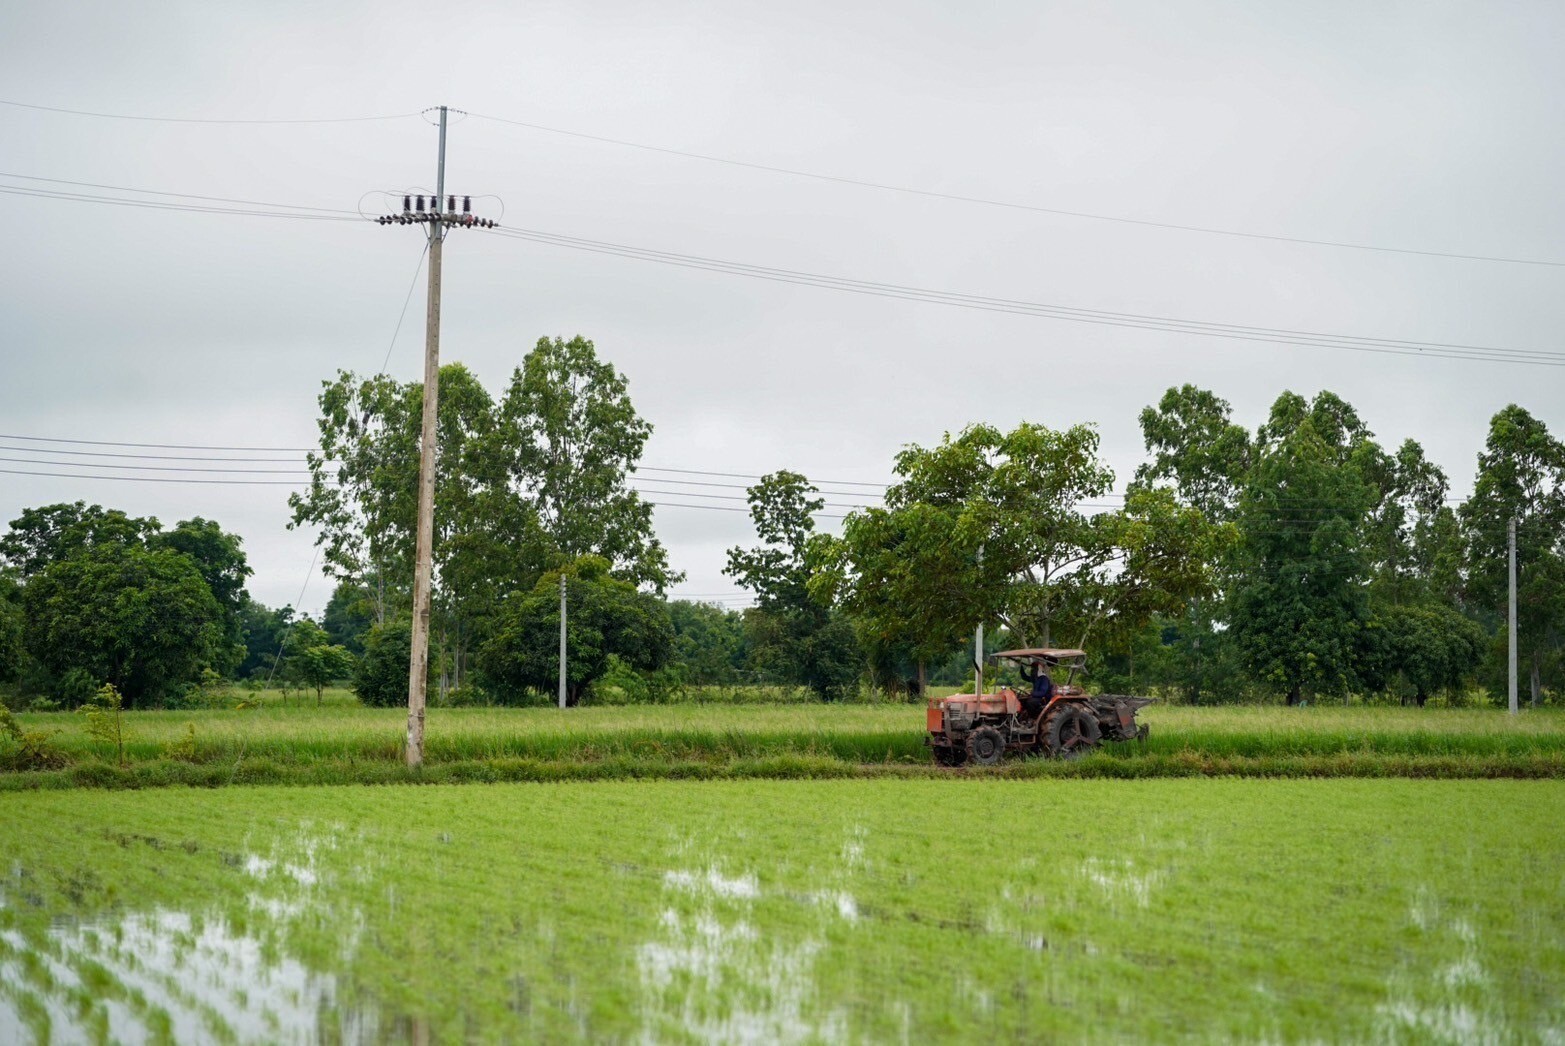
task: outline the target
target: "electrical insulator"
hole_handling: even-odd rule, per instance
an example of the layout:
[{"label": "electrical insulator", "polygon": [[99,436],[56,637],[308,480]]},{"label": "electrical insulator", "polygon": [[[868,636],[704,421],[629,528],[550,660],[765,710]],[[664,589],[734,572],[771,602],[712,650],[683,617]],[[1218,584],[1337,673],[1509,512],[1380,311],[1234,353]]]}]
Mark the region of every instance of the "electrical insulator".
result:
[{"label": "electrical insulator", "polygon": [[463,213],[471,213],[471,196],[463,196]]},{"label": "electrical insulator", "polygon": [[411,212],[411,197],[405,194],[403,201],[403,212]]},{"label": "electrical insulator", "polygon": [[416,199],[416,210],[421,213],[425,211],[425,204],[424,197],[420,195]]},{"label": "electrical insulator", "polygon": [[447,212],[455,212],[456,208],[455,200],[455,196],[447,196]]}]

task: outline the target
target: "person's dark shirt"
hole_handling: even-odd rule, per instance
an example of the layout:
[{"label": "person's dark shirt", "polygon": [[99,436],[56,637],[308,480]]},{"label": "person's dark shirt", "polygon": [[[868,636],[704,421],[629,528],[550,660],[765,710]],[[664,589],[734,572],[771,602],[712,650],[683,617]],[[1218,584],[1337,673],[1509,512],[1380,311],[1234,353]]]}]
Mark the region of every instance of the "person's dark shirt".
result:
[{"label": "person's dark shirt", "polygon": [[1021,671],[1022,680],[1031,684],[1031,698],[1047,700],[1053,697],[1054,689],[1053,681],[1042,666],[1022,666]]}]

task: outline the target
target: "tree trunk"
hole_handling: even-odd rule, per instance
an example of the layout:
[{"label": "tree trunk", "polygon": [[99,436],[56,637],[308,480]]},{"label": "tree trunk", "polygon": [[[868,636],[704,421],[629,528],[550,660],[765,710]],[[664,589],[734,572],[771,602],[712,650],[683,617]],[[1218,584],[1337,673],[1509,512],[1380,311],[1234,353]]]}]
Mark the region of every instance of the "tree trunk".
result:
[{"label": "tree trunk", "polygon": [[1289,689],[1286,699],[1287,706],[1297,706],[1301,700],[1301,687],[1296,684]]},{"label": "tree trunk", "polygon": [[923,659],[919,659],[917,666],[917,699],[924,699],[927,689],[926,663]]},{"label": "tree trunk", "polygon": [[1531,656],[1530,686],[1531,690],[1531,707],[1535,709],[1539,707],[1540,701],[1540,651],[1535,647]]}]

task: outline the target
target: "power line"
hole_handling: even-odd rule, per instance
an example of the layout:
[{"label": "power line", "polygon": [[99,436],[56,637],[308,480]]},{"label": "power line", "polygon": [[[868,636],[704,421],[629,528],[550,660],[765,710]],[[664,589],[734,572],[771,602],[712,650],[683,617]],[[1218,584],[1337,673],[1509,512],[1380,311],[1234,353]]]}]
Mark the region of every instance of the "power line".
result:
[{"label": "power line", "polygon": [[155,116],[109,113],[40,105],[6,100],[0,100],[0,105],[30,110],[87,117],[144,122],[191,124],[285,125],[294,124],[327,124],[384,121],[420,116],[419,112],[367,116],[328,118],[289,118],[283,119],[261,118],[199,118]]},{"label": "power line", "polygon": [[84,462],[60,461],[30,457],[12,457],[0,456],[0,461],[25,464],[80,468],[104,468],[140,471],[175,472],[266,474],[291,475],[310,474],[308,469],[294,468],[273,469],[267,468],[210,468],[187,466],[118,464],[106,462]]},{"label": "power line", "polygon": [[43,453],[62,455],[93,457],[109,457],[136,460],[162,460],[248,463],[252,462],[295,463],[302,460],[296,456],[290,457],[219,457],[192,455],[129,454],[100,451],[75,451],[63,448],[39,448],[17,447],[0,445],[0,450],[34,454]]},{"label": "power line", "polygon": [[[632,246],[535,230],[507,229],[496,234],[552,246],[694,269],[873,296],[1082,323],[1242,341],[1343,349],[1381,354],[1528,364],[1554,367],[1565,366],[1565,354],[1551,351],[1336,334],[1306,330],[1265,327],[1047,304],[827,275]],[[353,221],[362,219],[342,213],[287,212],[169,203],[0,185],[0,194],[165,210],[311,220]]]},{"label": "power line", "polygon": [[986,311],[1108,326],[1142,329],[1226,339],[1421,357],[1565,366],[1565,354],[1556,352],[1323,333],[1089,309],[975,295],[811,273],[579,238],[539,231],[512,228],[497,230],[497,235],[571,249],[669,265],[839,291]]},{"label": "power line", "polygon": [[154,449],[169,449],[246,452],[313,452],[319,448],[313,447],[239,446],[227,446],[151,443],[93,440],[74,438],[56,438],[9,434],[0,434],[0,439],[34,442],[63,443],[67,444]]},{"label": "power line", "polygon": [[59,201],[96,203],[106,205],[179,212],[279,218],[312,221],[357,222],[364,220],[355,215],[351,217],[339,214],[294,212],[194,205],[66,192],[10,185],[0,186],[0,194],[38,198]]},{"label": "power line", "polygon": [[[0,474],[39,477],[149,483],[252,486],[256,485],[279,486],[300,490],[310,485],[306,482],[289,480],[205,479],[196,478],[110,475],[30,471],[0,468]],[[698,509],[748,514],[748,509],[735,506],[715,505],[690,502],[648,501],[644,502],[652,507]],[[814,518],[839,520],[847,518],[841,514],[813,513]],[[662,496],[687,497],[701,496],[675,492],[660,492]],[[844,508],[857,508],[862,506],[834,506]]]},{"label": "power line", "polygon": [[542,132],[685,158],[789,176],[907,195],[992,207],[1161,229],[1275,242],[1427,257],[1550,267],[1565,267],[1565,261],[1560,261],[1392,247],[1354,242],[1279,235],[1072,210],[993,199],[833,175],[671,148],[509,119],[473,113],[472,117]]},{"label": "power line", "polygon": [[292,210],[333,213],[363,217],[359,212],[352,210],[222,197],[160,190],[154,190],[23,174],[10,172],[0,172],[0,177],[117,191],[204,201],[230,203]]},{"label": "power line", "polygon": [[[667,472],[671,473],[760,480],[766,478],[766,475],[691,469],[659,467],[644,465],[637,465],[635,471]],[[884,490],[889,484],[856,481],[823,479],[814,482],[824,483],[836,486],[861,486],[872,487]]]},{"label": "power line", "polygon": [[384,374],[389,364],[390,358],[413,295],[429,249],[429,242],[426,238],[423,246],[398,319],[379,373]]}]

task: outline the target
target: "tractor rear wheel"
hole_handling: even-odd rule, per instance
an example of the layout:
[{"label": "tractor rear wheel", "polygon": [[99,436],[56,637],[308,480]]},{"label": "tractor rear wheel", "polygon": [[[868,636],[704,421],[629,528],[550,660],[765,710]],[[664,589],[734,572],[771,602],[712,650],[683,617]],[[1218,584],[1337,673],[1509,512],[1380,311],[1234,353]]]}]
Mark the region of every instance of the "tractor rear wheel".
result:
[{"label": "tractor rear wheel", "polygon": [[967,738],[966,749],[970,761],[978,765],[995,765],[1001,761],[1005,748],[1004,738],[998,730],[991,726],[981,726],[970,733]]},{"label": "tractor rear wheel", "polygon": [[1101,737],[1101,729],[1096,719],[1088,709],[1066,703],[1049,716],[1046,732],[1047,743],[1050,754],[1057,758],[1067,759],[1076,757],[1090,750],[1097,745]]}]

